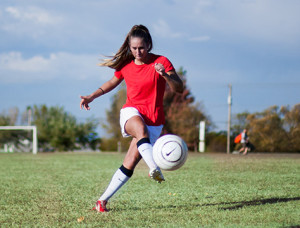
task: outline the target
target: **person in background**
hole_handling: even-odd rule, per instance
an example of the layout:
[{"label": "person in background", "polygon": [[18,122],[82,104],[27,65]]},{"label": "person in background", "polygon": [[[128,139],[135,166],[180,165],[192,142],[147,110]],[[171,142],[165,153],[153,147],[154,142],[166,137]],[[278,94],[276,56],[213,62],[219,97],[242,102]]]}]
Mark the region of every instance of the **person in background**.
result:
[{"label": "person in background", "polygon": [[242,151],[244,156],[245,155],[248,153],[249,147],[249,140],[247,132],[247,129],[244,129],[241,134],[241,140],[242,148],[238,151],[241,153]]}]

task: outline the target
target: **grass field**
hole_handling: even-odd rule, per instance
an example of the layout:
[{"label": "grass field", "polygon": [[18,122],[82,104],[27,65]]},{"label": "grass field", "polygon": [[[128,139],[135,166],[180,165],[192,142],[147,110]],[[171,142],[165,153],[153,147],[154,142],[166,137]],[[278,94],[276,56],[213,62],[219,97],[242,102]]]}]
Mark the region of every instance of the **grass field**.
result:
[{"label": "grass field", "polygon": [[35,155],[27,154],[0,154],[1,183],[0,188],[0,227],[7,227],[296,227],[300,226],[300,154],[275,154],[271,155],[261,154],[251,154],[247,156],[219,154],[197,154],[191,153],[185,165],[180,170],[164,173],[166,180],[163,184],[156,183],[147,176],[148,169],[142,161],[138,166],[132,178],[110,201],[108,207],[111,211],[107,213],[97,213],[90,210],[107,185],[116,169],[121,165],[124,154],[110,153],[48,153]]}]

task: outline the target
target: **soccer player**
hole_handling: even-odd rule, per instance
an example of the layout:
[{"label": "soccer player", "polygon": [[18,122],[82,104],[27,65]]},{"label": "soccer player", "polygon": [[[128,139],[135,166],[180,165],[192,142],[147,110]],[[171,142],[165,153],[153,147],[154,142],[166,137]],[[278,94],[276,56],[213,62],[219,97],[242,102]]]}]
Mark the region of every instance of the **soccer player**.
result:
[{"label": "soccer player", "polygon": [[99,212],[104,212],[108,211],[106,206],[109,199],[130,179],[137,164],[143,158],[150,170],[148,175],[156,181],[160,183],[165,180],[160,169],[153,160],[152,151],[152,146],[161,133],[165,119],[163,108],[163,99],[166,83],[167,83],[173,91],[183,93],[183,84],[176,72],[172,64],[166,57],[151,53],[153,45],[151,36],[148,29],[142,25],[134,25],[127,35],[124,42],[116,54],[109,59],[104,60],[100,65],[109,67],[115,69],[114,76],[93,93],[87,96],[81,96],[80,109],[90,110],[89,103],[99,97],[112,90],[124,80],[127,87],[127,100],[120,112],[120,123],[122,134],[125,138],[131,136],[132,140],[127,153],[121,166],[114,174],[107,188],[96,203],[95,209]]}]

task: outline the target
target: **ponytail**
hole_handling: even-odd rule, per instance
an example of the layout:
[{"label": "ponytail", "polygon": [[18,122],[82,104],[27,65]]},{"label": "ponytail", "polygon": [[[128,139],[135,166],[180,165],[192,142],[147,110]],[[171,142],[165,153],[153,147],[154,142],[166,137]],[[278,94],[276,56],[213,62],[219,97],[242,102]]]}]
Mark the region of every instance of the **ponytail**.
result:
[{"label": "ponytail", "polygon": [[146,44],[148,48],[149,53],[152,49],[153,45],[151,36],[149,30],[143,25],[134,25],[129,32],[126,37],[122,45],[116,54],[108,59],[104,59],[103,62],[98,65],[103,66],[107,66],[114,69],[118,70],[124,66],[126,64],[133,60],[134,58],[130,50],[130,41],[131,37],[135,37],[142,38]]}]

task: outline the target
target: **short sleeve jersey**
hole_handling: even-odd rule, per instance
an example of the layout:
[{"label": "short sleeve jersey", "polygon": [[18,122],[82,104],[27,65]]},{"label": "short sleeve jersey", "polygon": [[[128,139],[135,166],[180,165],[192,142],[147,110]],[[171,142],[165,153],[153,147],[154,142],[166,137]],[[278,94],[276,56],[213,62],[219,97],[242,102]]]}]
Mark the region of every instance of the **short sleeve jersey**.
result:
[{"label": "short sleeve jersey", "polygon": [[155,63],[161,63],[165,67],[165,71],[168,72],[174,69],[173,65],[166,57],[157,55],[151,54],[150,58],[148,62],[142,65],[137,65],[132,61],[124,66],[120,70],[116,70],[114,75],[120,79],[124,79],[126,83],[127,89],[127,99],[125,104],[122,108],[129,107],[133,107],[137,109],[140,113],[144,119],[145,123],[150,126],[158,126],[165,123],[165,118],[163,108],[163,98],[165,90],[166,82],[164,78],[156,72],[154,67]]}]

